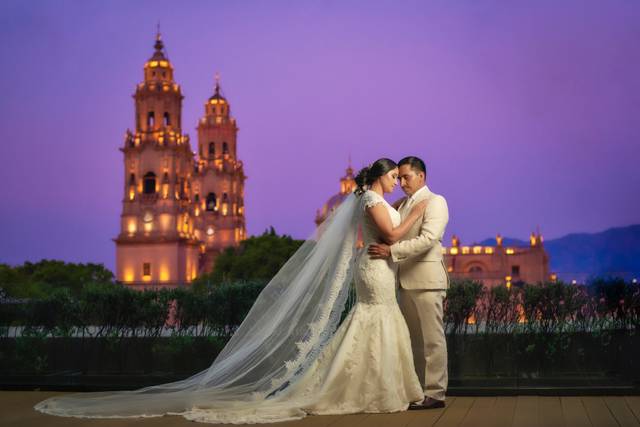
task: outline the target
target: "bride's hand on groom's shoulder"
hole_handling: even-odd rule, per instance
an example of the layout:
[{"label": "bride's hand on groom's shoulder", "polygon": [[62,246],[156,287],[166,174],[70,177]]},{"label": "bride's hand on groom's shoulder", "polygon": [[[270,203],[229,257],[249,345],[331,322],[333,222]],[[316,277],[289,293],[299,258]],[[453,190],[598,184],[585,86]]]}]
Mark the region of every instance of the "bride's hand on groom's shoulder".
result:
[{"label": "bride's hand on groom's shoulder", "polygon": [[418,215],[421,215],[425,210],[427,205],[427,201],[425,200],[418,202],[412,209],[412,212]]}]

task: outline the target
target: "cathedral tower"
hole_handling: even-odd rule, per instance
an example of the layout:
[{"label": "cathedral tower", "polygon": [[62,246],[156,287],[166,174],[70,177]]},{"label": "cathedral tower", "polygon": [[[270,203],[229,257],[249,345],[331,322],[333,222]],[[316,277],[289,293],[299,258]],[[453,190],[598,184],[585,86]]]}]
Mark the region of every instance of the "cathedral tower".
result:
[{"label": "cathedral tower", "polygon": [[166,56],[161,38],[158,33],[155,44],[153,56],[144,64],[144,81],[137,85],[134,97],[135,103],[135,131],[126,130],[124,146],[120,148],[124,155],[124,193],[120,233],[114,240],[116,244],[116,279],[125,284],[137,285],[156,284],[173,284],[190,282],[198,273],[200,244],[197,238],[195,226],[195,210],[192,201],[192,182],[194,171],[194,161],[188,135],[182,134],[181,119],[183,96],[179,85],[174,81],[172,65]]},{"label": "cathedral tower", "polygon": [[238,128],[235,120],[231,115],[230,104],[222,94],[218,75],[216,78],[214,93],[205,104],[205,113],[198,123],[198,159],[193,188],[197,219],[196,224],[197,234],[204,246],[204,254],[201,266],[203,271],[210,271],[216,257],[224,248],[237,245],[246,238],[246,229],[244,215],[244,182],[246,178],[244,174],[242,161],[238,160],[236,146]]},{"label": "cathedral tower", "polygon": [[333,211],[355,190],[356,186],[354,174],[354,171],[351,165],[351,161],[349,158],[349,164],[346,170],[345,176],[340,179],[340,191],[329,199],[322,207],[323,208],[317,210],[315,221],[316,227],[319,227],[321,223],[325,221],[332,211]]}]

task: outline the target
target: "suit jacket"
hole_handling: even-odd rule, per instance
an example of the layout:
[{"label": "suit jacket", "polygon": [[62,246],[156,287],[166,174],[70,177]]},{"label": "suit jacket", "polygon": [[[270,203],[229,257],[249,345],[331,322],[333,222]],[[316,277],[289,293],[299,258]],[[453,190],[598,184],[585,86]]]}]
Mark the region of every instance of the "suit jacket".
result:
[{"label": "suit jacket", "polygon": [[422,218],[418,219],[402,239],[402,240],[390,246],[392,260],[398,263],[398,275],[399,285],[405,289],[448,289],[450,281],[443,258],[442,238],[449,218],[447,202],[443,196],[434,193],[426,186],[414,193],[414,200],[407,196],[399,207],[399,211],[403,219],[407,216],[415,204],[423,200],[427,200],[427,205]]}]

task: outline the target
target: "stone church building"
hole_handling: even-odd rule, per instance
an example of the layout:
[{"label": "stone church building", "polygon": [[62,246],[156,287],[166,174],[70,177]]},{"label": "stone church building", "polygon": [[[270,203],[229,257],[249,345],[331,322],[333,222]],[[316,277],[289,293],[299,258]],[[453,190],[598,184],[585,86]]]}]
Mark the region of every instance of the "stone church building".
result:
[{"label": "stone church building", "polygon": [[127,130],[121,150],[124,156],[124,179],[120,233],[114,240],[116,247],[116,279],[122,283],[143,288],[153,286],[174,286],[190,283],[198,274],[211,270],[216,256],[225,248],[238,245],[246,236],[244,209],[244,174],[242,161],[237,158],[237,124],[231,113],[229,101],[222,94],[220,83],[217,76],[213,93],[204,104],[204,113],[197,124],[197,152],[193,151],[189,135],[182,132],[182,95],[180,85],[174,80],[174,69],[165,52],[159,33],[155,42],[153,55],[144,65],[144,80],[138,84],[133,95],[135,107],[135,131]]}]

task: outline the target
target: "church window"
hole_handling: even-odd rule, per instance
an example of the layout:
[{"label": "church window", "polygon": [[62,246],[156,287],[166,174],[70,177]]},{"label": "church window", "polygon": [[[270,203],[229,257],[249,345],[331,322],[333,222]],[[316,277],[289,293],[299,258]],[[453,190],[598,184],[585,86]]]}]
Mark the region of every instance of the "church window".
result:
[{"label": "church window", "polygon": [[227,142],[223,142],[222,149],[223,155],[226,154],[228,154],[228,146]]},{"label": "church window", "polygon": [[171,124],[170,121],[170,116],[168,112],[165,112],[163,116],[164,120],[164,126],[169,126]]},{"label": "church window", "polygon": [[511,268],[512,276],[516,277],[520,275],[520,266],[518,265],[513,265]]},{"label": "church window", "polygon": [[185,195],[185,180],[184,178],[180,178],[179,183],[179,192],[180,198],[183,198]]},{"label": "church window", "polygon": [[156,191],[156,175],[152,172],[148,172],[148,173],[144,175],[143,192],[146,194],[154,194]]},{"label": "church window", "polygon": [[228,214],[229,210],[229,201],[227,193],[225,193],[227,192],[223,193],[222,202],[222,215],[225,216]]},{"label": "church window", "polygon": [[481,271],[483,271],[481,267],[476,265],[477,266],[472,266],[469,270],[469,272],[473,274],[478,274],[483,272]]},{"label": "church window", "polygon": [[143,263],[143,276],[151,276],[151,264],[149,263]]},{"label": "church window", "polygon": [[214,156],[215,154],[215,144],[214,142],[210,142],[209,145],[209,154],[210,156]]},{"label": "church window", "polygon": [[147,125],[148,127],[152,127],[155,125],[155,121],[154,112],[152,111],[148,113],[147,120]]},{"label": "church window", "polygon": [[207,195],[206,204],[206,210],[209,211],[215,211],[216,209],[216,197],[215,193],[210,193]]},{"label": "church window", "polygon": [[133,173],[130,174],[129,183],[130,185],[134,185],[135,183],[135,174]]}]

